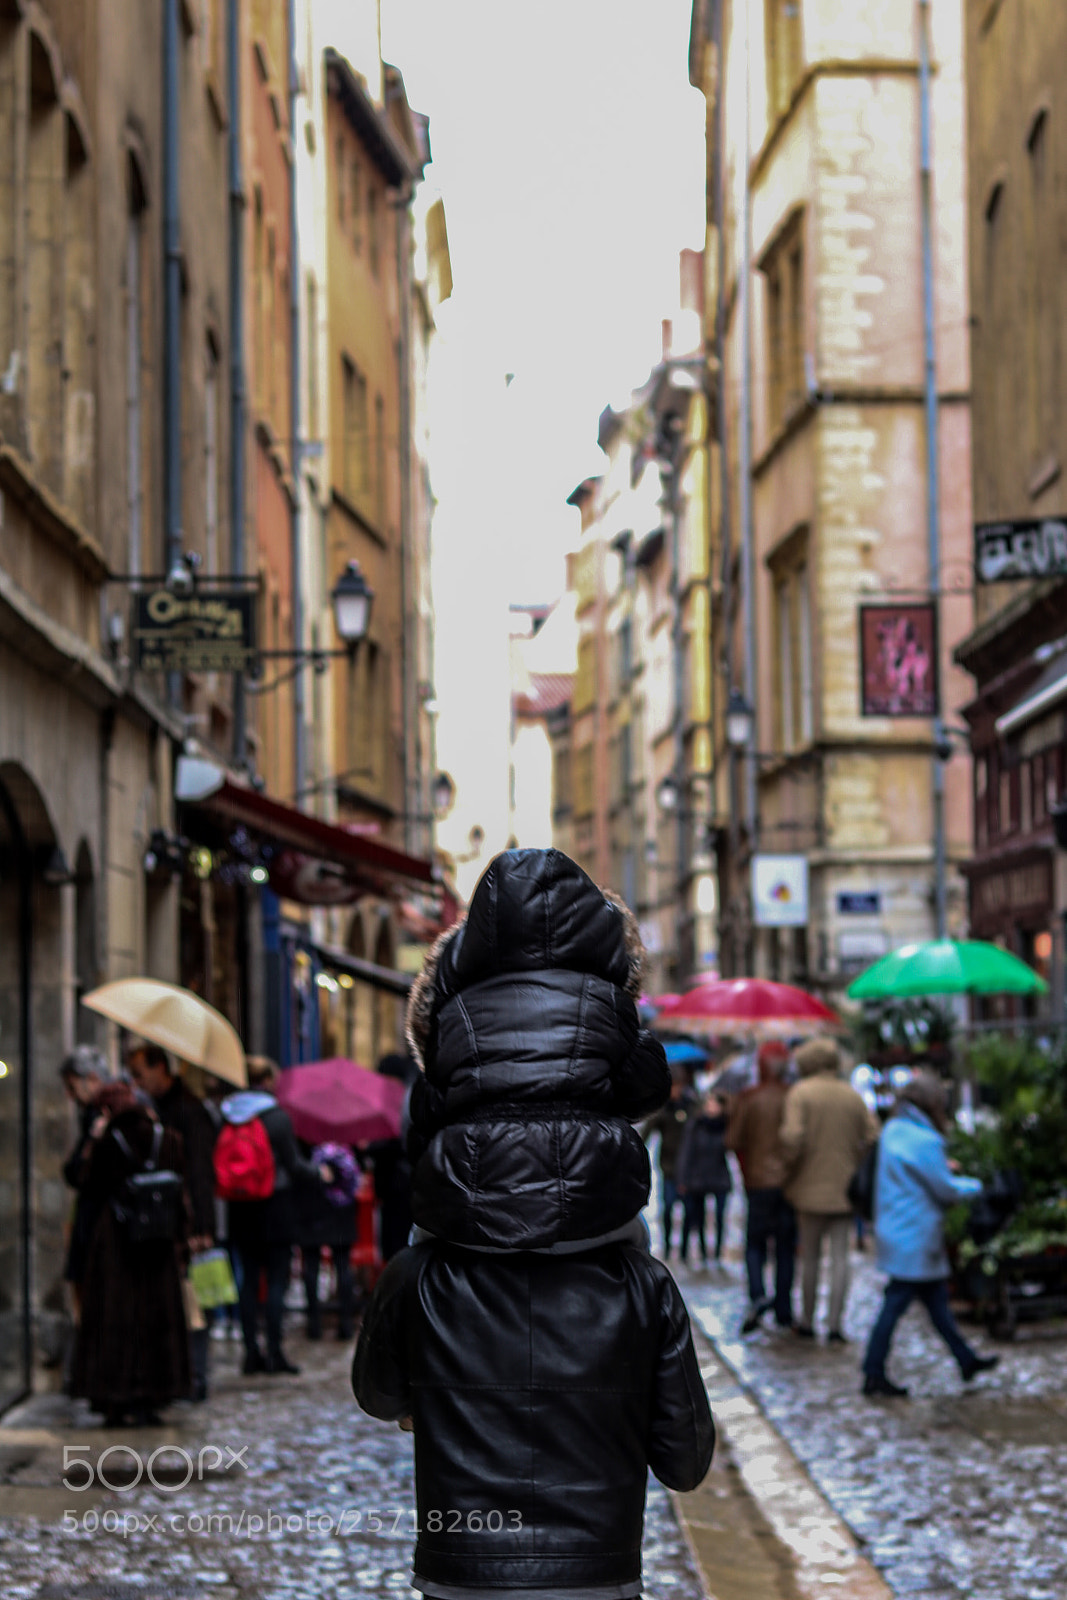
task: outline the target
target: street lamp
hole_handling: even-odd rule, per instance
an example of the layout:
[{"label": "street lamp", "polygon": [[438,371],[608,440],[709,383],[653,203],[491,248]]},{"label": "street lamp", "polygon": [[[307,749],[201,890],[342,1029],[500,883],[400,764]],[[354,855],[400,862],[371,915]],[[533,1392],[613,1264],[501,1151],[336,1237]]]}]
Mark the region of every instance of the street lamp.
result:
[{"label": "street lamp", "polygon": [[754,725],[754,714],[742,691],[735,686],[730,690],[725,713],[725,733],[727,743],[734,752],[741,753],[747,751],[751,743]]},{"label": "street lamp", "polygon": [[348,651],[353,651],[367,634],[375,594],[367,583],[358,561],[350,560],[339,577],[330,595],[336,631]]}]

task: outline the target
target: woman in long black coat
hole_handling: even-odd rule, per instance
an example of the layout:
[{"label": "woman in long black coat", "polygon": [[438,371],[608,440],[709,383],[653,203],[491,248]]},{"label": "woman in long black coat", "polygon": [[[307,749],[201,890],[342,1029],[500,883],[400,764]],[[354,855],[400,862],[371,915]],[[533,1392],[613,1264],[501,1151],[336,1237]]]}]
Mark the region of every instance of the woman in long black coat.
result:
[{"label": "woman in long black coat", "polygon": [[676,1182],[684,1207],[680,1258],[686,1262],[690,1233],[695,1227],[701,1262],[707,1263],[706,1220],[706,1204],[709,1194],[715,1197],[715,1261],[721,1259],[727,1201],[732,1185],[725,1141],[727,1122],[724,1104],[717,1094],[708,1094],[697,1113],[691,1117],[686,1127],[677,1161]]},{"label": "woman in long black coat", "polygon": [[[112,1204],[133,1168],[115,1136],[121,1134],[138,1163],[143,1163],[151,1151],[156,1118],[139,1104],[128,1084],[107,1084],[97,1098],[99,1113],[82,1196],[97,1217],[90,1242],[82,1295],[82,1311],[72,1369],[71,1394],[88,1398],[94,1410],[104,1413],[107,1426],[120,1426],[129,1414],[139,1424],[155,1420],[156,1411],[190,1391],[189,1353],[181,1283],[181,1259],[185,1230],[183,1217],[179,1238],[135,1244],[126,1237]],[[164,1130],[157,1164],[161,1170],[183,1171],[181,1137],[172,1130]]]}]

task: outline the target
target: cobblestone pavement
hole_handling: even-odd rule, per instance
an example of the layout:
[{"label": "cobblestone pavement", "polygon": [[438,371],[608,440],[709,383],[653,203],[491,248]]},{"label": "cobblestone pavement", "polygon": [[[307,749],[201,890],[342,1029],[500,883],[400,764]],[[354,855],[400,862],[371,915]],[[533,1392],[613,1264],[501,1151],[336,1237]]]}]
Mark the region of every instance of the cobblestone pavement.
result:
[{"label": "cobblestone pavement", "polygon": [[770,1327],[742,1339],[739,1329],[746,1302],[741,1254],[744,1203],[738,1193],[731,1198],[725,1263],[702,1271],[675,1269],[692,1316],[857,1538],[896,1595],[925,1600],[1063,1600],[1067,1593],[1067,1500],[1062,1489],[1067,1450],[1067,1326],[1061,1321],[1024,1326],[1013,1343],[991,1344],[980,1329],[962,1325],[973,1342],[1002,1356],[998,1369],[967,1386],[920,1308],[913,1307],[899,1326],[889,1364],[891,1376],[910,1387],[910,1400],[869,1401],[860,1396],[862,1345],[877,1313],[884,1281],[869,1256],[852,1253],[853,1279],[846,1316],[847,1347],[828,1347]]},{"label": "cobblestone pavement", "polygon": [[[168,1600],[188,1595],[238,1600],[405,1600],[410,1595],[413,1505],[412,1438],[359,1412],[349,1390],[350,1345],[305,1343],[294,1333],[289,1343],[301,1376],[242,1378],[238,1371],[239,1344],[212,1342],[213,1394],[206,1406],[174,1405],[163,1429],[105,1431],[84,1405],[58,1395],[37,1397],[6,1416],[0,1431],[0,1592],[6,1600]],[[703,1590],[666,1491],[651,1481],[643,1551],[646,1600],[696,1600]],[[190,1470],[177,1454],[157,1456],[152,1473],[165,1487],[65,1489],[63,1451],[97,1465],[104,1450],[126,1445],[103,1461],[103,1475],[116,1484],[137,1472],[131,1447],[145,1464],[152,1452],[165,1443],[183,1447],[193,1459],[193,1481],[178,1490],[167,1483]],[[87,1468],[70,1465],[66,1479],[74,1486],[86,1482]]]}]

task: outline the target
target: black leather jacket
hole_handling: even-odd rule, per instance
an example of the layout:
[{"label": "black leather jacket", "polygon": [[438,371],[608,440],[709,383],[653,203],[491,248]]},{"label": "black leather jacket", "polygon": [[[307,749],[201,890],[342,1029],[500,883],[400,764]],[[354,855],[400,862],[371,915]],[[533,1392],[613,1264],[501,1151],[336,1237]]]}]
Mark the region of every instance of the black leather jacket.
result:
[{"label": "black leather jacket", "polygon": [[702,1480],[712,1461],[714,1426],[692,1344],[686,1309],[667,1269],[644,1250],[610,1243],[573,1256],[528,1252],[498,1256],[435,1243],[403,1250],[380,1278],[361,1330],[353,1368],[353,1389],[363,1409],[382,1419],[414,1418],[418,1529],[413,1571],[425,1584],[553,1590],[639,1580],[647,1469],[672,1489],[691,1490]]},{"label": "black leather jacket", "polygon": [[683,1303],[668,1271],[642,1248],[596,1239],[637,1217],[649,1194],[648,1154],[630,1123],[656,1109],[669,1094],[670,1077],[660,1043],[641,1031],[633,1004],[641,953],[632,917],[558,851],[510,851],[495,859],[475,890],[466,922],[438,951],[413,991],[408,1034],[425,1061],[426,1075],[413,1088],[414,1220],[437,1238],[396,1255],[379,1282],[364,1320],[353,1368],[353,1388],[362,1407],[382,1419],[414,1418],[418,1533],[414,1573],[428,1585],[554,1590],[637,1581],[648,1467],[672,1488],[694,1488],[711,1464],[714,1430]]}]

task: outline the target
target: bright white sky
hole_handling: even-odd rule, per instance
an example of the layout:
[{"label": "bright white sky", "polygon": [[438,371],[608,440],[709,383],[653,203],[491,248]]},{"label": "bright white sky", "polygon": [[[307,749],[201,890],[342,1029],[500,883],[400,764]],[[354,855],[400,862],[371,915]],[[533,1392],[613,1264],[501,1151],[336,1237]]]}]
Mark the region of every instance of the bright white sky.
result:
[{"label": "bright white sky", "polygon": [[506,603],[555,600],[564,588],[563,553],[577,542],[577,513],[565,500],[582,478],[603,469],[596,438],[599,414],[610,401],[622,405],[660,357],[661,318],[677,316],[679,251],[703,246],[704,206],[704,101],[688,83],[689,0],[381,0],[382,55],[401,70],[411,107],[428,115],[433,159],[425,181],[444,198],[454,281],[453,299],[440,312],[432,416],[432,478],[439,505],[435,521],[436,690],[440,706],[439,749],[467,804],[456,806],[457,850],[471,820],[483,823],[489,851],[501,847],[497,818],[506,804],[506,762],[486,745],[488,728],[507,721]]},{"label": "bright white sky", "polygon": [[[494,540],[506,543],[512,601],[555,599],[563,587],[562,551],[573,542],[577,513],[564,502],[575,485],[604,461],[596,445],[597,420],[605,403],[625,401],[660,356],[660,320],[677,312],[679,250],[704,243],[704,101],[687,81],[690,0],[382,0],[382,55],[401,69],[411,106],[429,116],[433,158],[426,178],[444,197],[455,286],[452,302],[442,310],[435,426],[432,474],[442,513],[464,506],[464,521],[491,520]],[[485,491],[501,465],[510,467],[503,505],[487,504]]]}]

